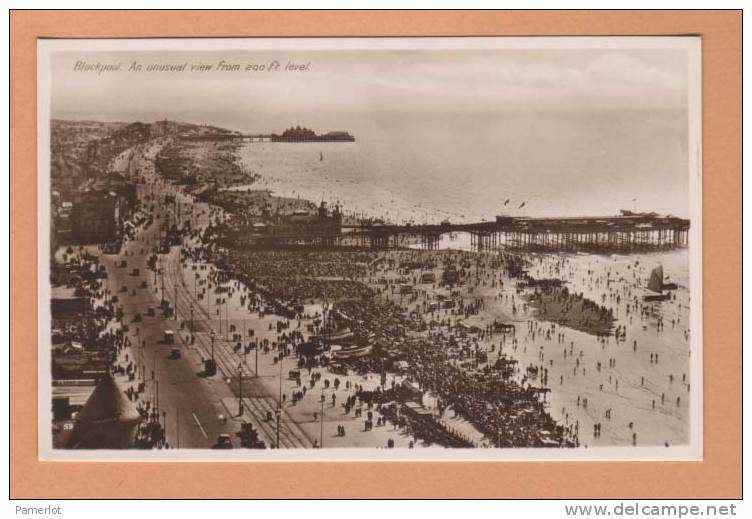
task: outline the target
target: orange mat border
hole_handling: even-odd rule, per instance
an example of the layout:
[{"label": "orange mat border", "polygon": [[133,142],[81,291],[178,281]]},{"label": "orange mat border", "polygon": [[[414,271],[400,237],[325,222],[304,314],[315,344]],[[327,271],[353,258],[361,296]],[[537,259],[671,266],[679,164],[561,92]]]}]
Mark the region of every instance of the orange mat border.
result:
[{"label": "orange mat border", "polygon": [[[11,301],[10,460],[10,493],[12,498],[335,498],[352,497],[451,498],[740,498],[742,493],[742,304],[742,168],[742,11],[28,11],[18,10],[10,14],[11,69],[10,282]],[[36,138],[36,38],[327,36],[687,35],[702,35],[704,354],[704,460],[700,462],[395,462],[293,462],[194,463],[40,462],[37,457]]]}]

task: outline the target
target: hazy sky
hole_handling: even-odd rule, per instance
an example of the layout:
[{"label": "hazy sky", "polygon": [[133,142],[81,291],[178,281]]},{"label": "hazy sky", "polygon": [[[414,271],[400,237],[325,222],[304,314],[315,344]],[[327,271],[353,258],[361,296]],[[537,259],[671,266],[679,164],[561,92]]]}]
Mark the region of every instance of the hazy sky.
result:
[{"label": "hazy sky", "polygon": [[[580,48],[526,48],[531,40],[519,39],[512,45],[482,41],[473,48],[456,48],[464,42],[441,40],[416,40],[411,49],[388,48],[390,41],[349,40],[324,43],[335,49],[310,49],[317,42],[281,40],[261,45],[294,45],[295,49],[186,51],[186,42],[179,50],[102,52],[61,50],[51,52],[51,112],[52,118],[150,122],[163,119],[206,124],[255,133],[279,132],[292,125],[305,125],[319,132],[344,129],[356,135],[358,155],[342,161],[341,176],[356,172],[360,183],[375,178],[403,194],[413,184],[415,203],[434,199],[443,208],[451,197],[460,207],[482,203],[483,214],[496,210],[497,199],[510,197],[526,201],[532,214],[613,214],[623,207],[687,216],[689,212],[689,58],[688,48],[668,48],[660,37],[646,43],[653,48],[640,48],[593,37],[578,44]],[[76,62],[120,64],[120,72],[73,72]],[[148,65],[187,65],[183,72],[149,72]],[[241,71],[217,71],[220,62],[240,65]],[[307,66],[307,71],[285,72],[288,62]],[[190,71],[191,64],[212,64],[212,71]],[[134,61],[143,67],[139,73],[127,71]],[[264,71],[245,71],[246,65],[264,66]],[[464,177],[463,189],[457,189],[458,177]]]},{"label": "hazy sky", "polygon": [[[308,124],[322,131],[344,126],[341,122],[367,124],[369,116],[389,112],[419,113],[452,112],[459,113],[521,111],[604,110],[687,110],[687,51],[680,49],[612,49],[532,50],[517,49],[469,50],[384,50],[196,52],[58,52],[52,54],[52,117],[57,118],[131,121],[138,120],[147,122],[165,118],[190,122],[204,122],[246,131],[277,131],[290,124]],[[222,60],[228,63],[267,65],[275,60],[281,64],[278,71],[250,72],[146,72],[148,64],[217,63]],[[79,59],[91,63],[122,63],[120,73],[72,72]],[[311,65],[306,72],[284,72],[287,62]],[[135,61],[145,66],[140,73],[127,72],[128,66]]]}]

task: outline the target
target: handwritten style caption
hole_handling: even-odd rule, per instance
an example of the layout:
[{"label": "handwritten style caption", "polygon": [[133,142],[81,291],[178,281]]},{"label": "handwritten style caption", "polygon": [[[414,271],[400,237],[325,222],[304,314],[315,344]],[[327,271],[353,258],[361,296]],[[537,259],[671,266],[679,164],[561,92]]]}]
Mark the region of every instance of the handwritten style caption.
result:
[{"label": "handwritten style caption", "polygon": [[288,60],[283,61],[273,60],[266,62],[236,62],[221,60],[214,62],[201,61],[176,63],[131,61],[127,62],[108,62],[77,60],[73,66],[73,72],[92,73],[97,75],[126,72],[131,73],[208,73],[212,72],[225,73],[302,73],[310,71],[312,66],[310,61],[306,62],[299,62]]}]

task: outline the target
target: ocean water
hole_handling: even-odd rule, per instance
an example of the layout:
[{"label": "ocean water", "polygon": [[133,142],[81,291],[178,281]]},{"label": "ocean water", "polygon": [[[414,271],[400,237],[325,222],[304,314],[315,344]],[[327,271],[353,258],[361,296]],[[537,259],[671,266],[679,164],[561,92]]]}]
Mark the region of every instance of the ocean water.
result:
[{"label": "ocean water", "polygon": [[487,116],[451,114],[375,117],[357,125],[334,128],[352,131],[356,138],[356,143],[247,143],[240,151],[243,162],[250,170],[262,174],[265,186],[280,194],[341,202],[345,211],[399,222],[472,221],[491,220],[498,214],[542,216],[613,215],[621,209],[652,211],[684,217],[689,215],[686,134],[686,121],[680,112],[597,112],[593,113],[568,113],[512,114]]}]

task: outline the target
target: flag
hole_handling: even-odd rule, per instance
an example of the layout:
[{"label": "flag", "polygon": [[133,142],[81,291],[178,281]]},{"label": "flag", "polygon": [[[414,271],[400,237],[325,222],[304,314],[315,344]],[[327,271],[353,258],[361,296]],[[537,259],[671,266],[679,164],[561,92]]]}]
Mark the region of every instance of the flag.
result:
[{"label": "flag", "polygon": [[525,202],[524,202],[517,208],[519,209],[523,208],[525,206]]}]

